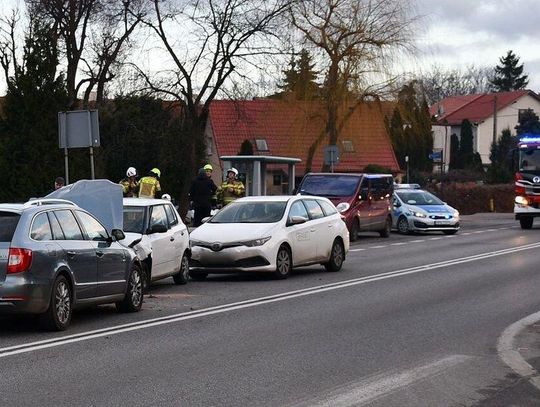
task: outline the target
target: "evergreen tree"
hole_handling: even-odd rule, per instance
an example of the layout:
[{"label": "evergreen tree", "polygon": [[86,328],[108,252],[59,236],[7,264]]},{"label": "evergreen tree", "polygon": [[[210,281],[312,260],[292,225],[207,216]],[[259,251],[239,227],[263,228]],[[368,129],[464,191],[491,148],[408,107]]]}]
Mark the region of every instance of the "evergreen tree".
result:
[{"label": "evergreen tree", "polygon": [[254,153],[253,145],[250,140],[247,140],[247,139],[243,141],[240,147],[240,152],[239,150],[238,155],[253,155]]},{"label": "evergreen tree", "polygon": [[67,93],[62,75],[57,75],[58,55],[54,34],[48,26],[35,19],[31,19],[30,28],[25,40],[23,51],[23,63],[17,67],[15,75],[9,78],[7,93],[5,99],[3,118],[0,122],[0,141],[2,152],[0,170],[5,175],[0,194],[0,201],[24,201],[31,197],[43,196],[53,188],[55,178],[64,173],[63,155],[58,144],[57,116],[59,111],[65,110],[68,103]]},{"label": "evergreen tree", "polygon": [[[468,119],[463,119],[461,126],[461,132],[459,150],[459,154],[462,159],[473,154],[473,132],[472,125]],[[461,160],[466,163],[466,161]]]},{"label": "evergreen tree", "polygon": [[513,176],[511,157],[511,152],[517,147],[517,138],[512,135],[509,128],[503,130],[499,139],[491,145],[490,154],[491,166],[488,168],[487,177],[488,182],[493,183],[506,183],[511,181]]},{"label": "evergreen tree", "polygon": [[522,134],[530,133],[535,134],[540,134],[540,125],[539,116],[535,113],[533,109],[527,109],[523,112],[520,112],[518,125],[515,128],[518,136]]},{"label": "evergreen tree", "polygon": [[[141,176],[146,175],[154,167],[161,169],[161,177],[160,181],[163,192],[169,194],[179,201],[181,207],[187,206],[187,193],[192,179],[195,174],[196,170],[188,165],[190,159],[192,139],[186,132],[182,131],[181,125],[175,105],[167,105],[163,101],[147,96],[134,97],[130,96],[117,96],[114,102],[103,106],[100,115],[101,138],[100,161],[103,166],[99,171],[100,175],[116,182],[125,176],[126,169],[131,166],[135,167]],[[198,162],[196,169],[203,163]]]},{"label": "evergreen tree", "polygon": [[320,88],[316,81],[318,72],[314,70],[315,65],[312,61],[312,57],[307,50],[302,49],[298,59],[291,58],[289,70],[283,71],[284,77],[283,84],[278,86],[286,94],[293,93],[296,100],[312,100],[318,98],[320,93]]},{"label": "evergreen tree", "polygon": [[496,92],[512,91],[522,89],[526,87],[528,83],[528,75],[523,74],[524,64],[518,65],[520,59],[510,49],[506,56],[499,59],[500,65],[495,66],[495,72],[494,76],[490,81],[493,87]]},{"label": "evergreen tree", "polygon": [[411,82],[410,84],[403,86],[398,95],[398,102],[397,109],[400,113],[394,112],[396,121],[392,123],[390,133],[394,149],[399,157],[401,168],[405,167],[404,157],[409,155],[409,161],[410,169],[421,171],[431,171],[433,163],[429,158],[429,154],[433,151],[433,140],[431,128],[431,120],[428,107],[424,98],[419,96],[416,91],[415,83]]},{"label": "evergreen tree", "polygon": [[449,170],[452,170],[462,168],[462,164],[459,161],[459,139],[458,137],[455,133],[451,135],[450,140],[450,153]]}]

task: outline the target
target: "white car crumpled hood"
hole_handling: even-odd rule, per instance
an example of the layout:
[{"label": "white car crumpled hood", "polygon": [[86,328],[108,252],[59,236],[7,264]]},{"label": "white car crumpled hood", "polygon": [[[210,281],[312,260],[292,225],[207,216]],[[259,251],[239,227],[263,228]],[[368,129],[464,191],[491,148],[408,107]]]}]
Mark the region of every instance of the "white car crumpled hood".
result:
[{"label": "white car crumpled hood", "polygon": [[137,233],[129,232],[125,232],[125,239],[121,240],[120,242],[123,246],[127,247],[134,241],[142,237],[141,241],[134,246],[133,249],[138,257],[141,261],[146,259],[152,252],[152,247],[151,243],[148,238],[148,236]]},{"label": "white car crumpled hood", "polygon": [[271,224],[265,223],[261,224],[253,223],[229,223],[225,224],[211,223],[205,223],[190,233],[190,239],[209,243],[218,242],[223,243],[234,242],[252,240],[264,237],[270,236],[272,231],[276,226],[278,224]]}]

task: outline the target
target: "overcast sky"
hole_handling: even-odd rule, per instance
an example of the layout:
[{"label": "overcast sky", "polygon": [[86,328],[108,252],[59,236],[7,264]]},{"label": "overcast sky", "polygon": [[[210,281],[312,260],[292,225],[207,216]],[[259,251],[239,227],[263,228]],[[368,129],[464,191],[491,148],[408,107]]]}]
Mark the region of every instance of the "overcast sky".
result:
[{"label": "overcast sky", "polygon": [[540,0],[417,0],[418,12],[423,16],[420,25],[424,28],[418,39],[419,52],[417,66],[424,69],[435,63],[443,66],[464,68],[469,65],[493,67],[499,63],[499,58],[511,50],[519,57],[530,80],[528,88],[538,93],[540,89],[540,49],[539,32]]},{"label": "overcast sky", "polygon": [[[417,6],[417,11],[421,16],[417,35],[418,55],[411,61],[402,61],[402,69],[407,71],[414,70],[428,70],[434,64],[449,68],[465,68],[473,64],[478,67],[493,67],[499,63],[499,58],[511,50],[520,58],[530,79],[528,88],[540,93],[540,51],[538,22],[540,18],[540,0],[409,0]],[[4,15],[14,4],[22,3],[22,0],[0,0],[0,14]],[[5,93],[4,81],[0,79],[0,95]]]}]

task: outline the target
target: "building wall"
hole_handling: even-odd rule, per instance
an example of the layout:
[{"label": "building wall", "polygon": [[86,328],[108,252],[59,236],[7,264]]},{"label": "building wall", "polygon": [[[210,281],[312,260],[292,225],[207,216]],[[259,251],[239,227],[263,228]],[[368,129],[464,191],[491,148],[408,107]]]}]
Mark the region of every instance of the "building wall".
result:
[{"label": "building wall", "polygon": [[[497,112],[497,124],[496,135],[497,139],[500,138],[501,133],[504,129],[509,128],[512,134],[516,134],[515,128],[518,123],[518,114],[520,109],[526,109],[530,108],[534,110],[536,114],[540,114],[540,102],[535,98],[529,95],[525,95],[510,105],[505,107]],[[489,164],[490,162],[489,158],[491,146],[493,139],[493,116],[478,124],[478,135],[477,150],[480,154],[484,164]]]}]

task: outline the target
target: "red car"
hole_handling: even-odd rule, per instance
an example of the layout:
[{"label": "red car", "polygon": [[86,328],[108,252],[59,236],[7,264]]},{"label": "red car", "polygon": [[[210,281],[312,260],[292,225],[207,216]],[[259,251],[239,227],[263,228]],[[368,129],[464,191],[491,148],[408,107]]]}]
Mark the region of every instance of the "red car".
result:
[{"label": "red car", "polygon": [[388,237],[392,226],[391,209],[390,202],[394,187],[393,177],[389,174],[336,173],[308,173],[303,178],[297,190],[298,194],[322,196],[331,200],[342,215],[350,233],[350,241],[356,241],[359,232],[374,231],[379,233],[381,237]]}]

